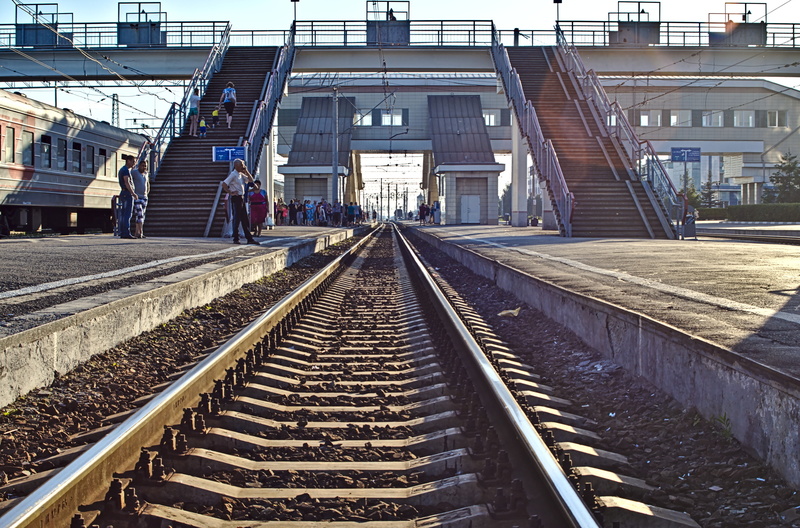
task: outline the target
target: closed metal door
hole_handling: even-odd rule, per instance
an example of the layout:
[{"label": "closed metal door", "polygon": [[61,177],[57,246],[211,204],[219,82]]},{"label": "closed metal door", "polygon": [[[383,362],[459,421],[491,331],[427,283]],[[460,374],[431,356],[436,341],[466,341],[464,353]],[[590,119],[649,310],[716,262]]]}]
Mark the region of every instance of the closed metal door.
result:
[{"label": "closed metal door", "polygon": [[476,224],[480,223],[480,195],[461,195],[461,223],[466,224]]}]

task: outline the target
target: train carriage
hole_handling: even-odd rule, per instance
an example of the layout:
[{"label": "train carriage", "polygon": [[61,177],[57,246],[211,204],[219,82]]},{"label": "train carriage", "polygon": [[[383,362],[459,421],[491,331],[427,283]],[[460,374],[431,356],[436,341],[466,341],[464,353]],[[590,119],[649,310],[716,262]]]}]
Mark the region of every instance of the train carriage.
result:
[{"label": "train carriage", "polygon": [[48,229],[57,232],[96,230],[111,231],[113,227],[112,200],[119,190],[117,172],[122,163],[121,156],[128,154],[136,156],[147,141],[146,137],[74,113],[67,109],[60,109],[16,93],[0,90],[0,212],[0,236],[10,230],[35,232]]}]

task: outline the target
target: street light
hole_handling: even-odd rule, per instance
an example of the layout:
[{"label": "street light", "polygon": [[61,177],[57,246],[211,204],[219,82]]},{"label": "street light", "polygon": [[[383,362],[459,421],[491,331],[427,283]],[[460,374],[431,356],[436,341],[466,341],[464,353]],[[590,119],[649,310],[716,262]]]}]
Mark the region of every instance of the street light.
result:
[{"label": "street light", "polygon": [[401,132],[393,135],[389,137],[389,157],[391,160],[392,154],[392,148],[391,143],[392,139],[401,135],[404,135],[409,133],[409,128],[407,127],[404,132]]},{"label": "street light", "polygon": [[294,15],[293,22],[295,22],[296,24],[297,18],[297,2],[298,4],[299,0],[291,0],[292,4],[293,2],[294,11]]}]

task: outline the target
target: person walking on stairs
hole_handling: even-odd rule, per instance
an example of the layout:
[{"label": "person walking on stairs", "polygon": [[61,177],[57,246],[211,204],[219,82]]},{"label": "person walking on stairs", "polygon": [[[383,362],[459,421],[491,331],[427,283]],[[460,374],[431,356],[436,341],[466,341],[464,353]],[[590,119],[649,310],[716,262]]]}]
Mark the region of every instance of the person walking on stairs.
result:
[{"label": "person walking on stairs", "polygon": [[227,116],[227,128],[231,128],[233,114],[237,103],[235,86],[233,82],[228,82],[226,87],[223,91],[219,102],[224,106]]}]

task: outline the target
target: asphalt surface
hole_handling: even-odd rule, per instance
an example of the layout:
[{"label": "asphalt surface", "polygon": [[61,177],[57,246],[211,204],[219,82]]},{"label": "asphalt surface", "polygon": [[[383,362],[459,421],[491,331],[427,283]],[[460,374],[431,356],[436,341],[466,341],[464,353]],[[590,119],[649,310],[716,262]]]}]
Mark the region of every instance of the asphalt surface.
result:
[{"label": "asphalt surface", "polygon": [[212,238],[148,238],[136,240],[123,240],[107,234],[95,235],[75,235],[54,237],[5,239],[0,242],[0,299],[3,293],[35,285],[101,274],[140,266],[143,268],[130,270],[127,275],[134,276],[156,268],[209,259],[215,260],[281,247],[298,237],[302,238],[315,237],[331,230],[331,228],[287,227],[263,232],[264,236],[256,238],[262,245],[233,245],[230,239]]},{"label": "asphalt surface", "polygon": [[563,238],[537,228],[517,228],[502,226],[436,226],[421,228],[447,242],[457,244],[559,286],[633,310],[686,331],[690,334],[727,347],[749,358],[795,376],[800,376],[800,246],[737,241],[715,238],[679,241],[655,240]]}]

